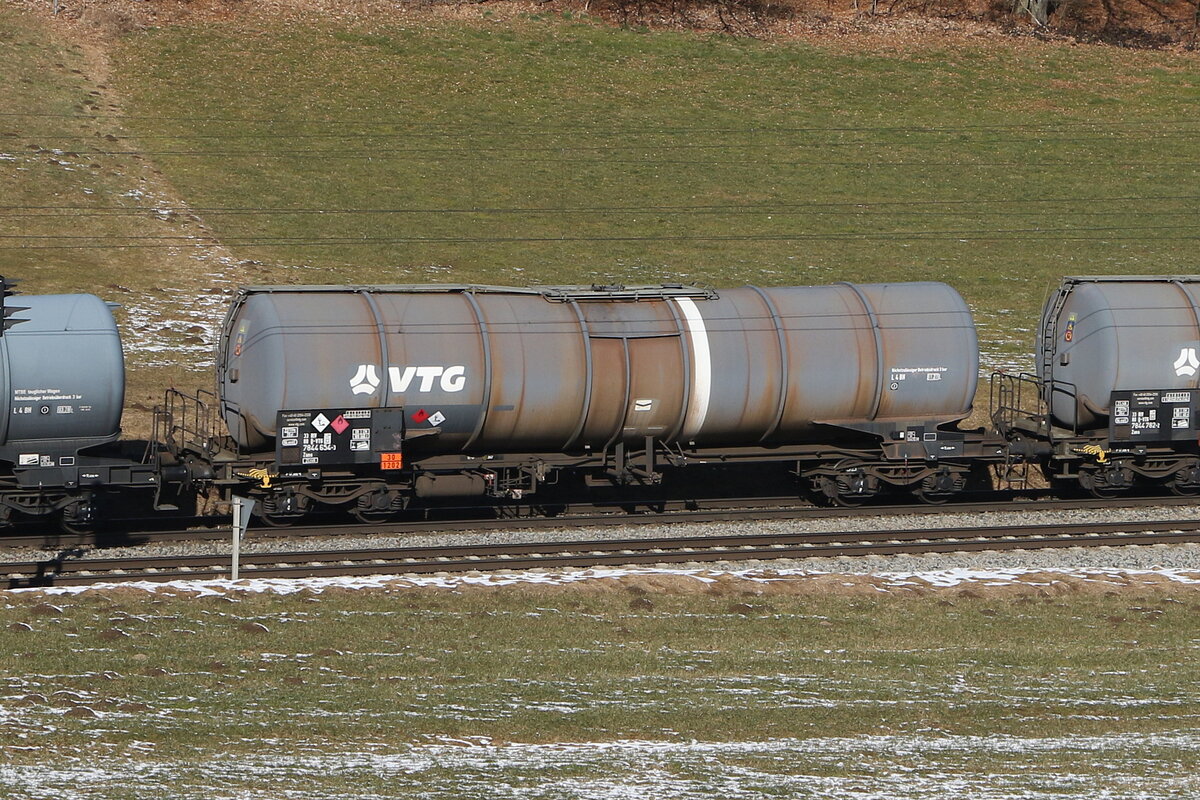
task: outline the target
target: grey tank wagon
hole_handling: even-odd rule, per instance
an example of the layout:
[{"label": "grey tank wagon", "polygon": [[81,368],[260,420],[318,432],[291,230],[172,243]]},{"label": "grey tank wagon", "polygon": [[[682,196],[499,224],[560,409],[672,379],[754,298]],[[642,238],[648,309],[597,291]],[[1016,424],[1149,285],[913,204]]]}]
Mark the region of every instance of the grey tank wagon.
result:
[{"label": "grey tank wagon", "polygon": [[828,498],[854,504],[891,487],[940,501],[965,487],[974,459],[1002,458],[1002,446],[956,430],[955,423],[970,413],[978,379],[978,347],[970,311],[956,291],[941,282],[715,290],[685,285],[626,287],[364,286],[243,287],[234,298],[218,344],[216,410],[228,431],[226,481],[254,472],[264,513],[286,520],[317,506],[341,504],[363,515],[393,513],[415,498],[468,495],[524,498],[569,471],[596,485],[656,484],[687,466],[782,463]]},{"label": "grey tank wagon", "polygon": [[[162,468],[145,443],[131,443],[120,440],[125,381],[122,345],[110,305],[90,294],[23,296],[4,305],[4,330],[0,338],[0,464],[7,465],[0,473],[0,524],[23,517],[59,519],[66,527],[87,527],[98,517],[100,496],[124,489],[157,491]],[[11,285],[0,277],[6,296]]]},{"label": "grey tank wagon", "polygon": [[1160,486],[1186,496],[1200,491],[1200,276],[1074,276],[1065,278],[1045,304],[1038,332],[1035,375],[999,377],[1000,397],[993,401],[996,426],[1015,449],[1031,443],[1051,480],[1064,486],[1079,486],[1099,496],[1118,495],[1139,486]]}]

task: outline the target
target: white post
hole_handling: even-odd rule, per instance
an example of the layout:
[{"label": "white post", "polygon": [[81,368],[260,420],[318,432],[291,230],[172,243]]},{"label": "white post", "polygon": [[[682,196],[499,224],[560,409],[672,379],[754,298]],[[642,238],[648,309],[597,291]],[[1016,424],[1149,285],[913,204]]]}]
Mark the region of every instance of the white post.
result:
[{"label": "white post", "polygon": [[232,557],[231,580],[237,581],[239,576],[240,548],[241,540],[248,525],[255,501],[235,495],[232,499],[233,509],[233,536]]}]

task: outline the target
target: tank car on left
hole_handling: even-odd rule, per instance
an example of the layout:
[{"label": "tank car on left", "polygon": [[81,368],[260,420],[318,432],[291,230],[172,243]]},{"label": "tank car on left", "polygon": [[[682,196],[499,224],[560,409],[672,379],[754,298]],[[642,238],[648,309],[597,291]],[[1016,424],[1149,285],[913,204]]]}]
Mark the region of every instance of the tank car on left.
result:
[{"label": "tank car on left", "polygon": [[12,302],[14,282],[0,277],[3,325],[0,329],[0,526],[31,518],[57,519],[68,529],[87,528],[100,516],[100,507],[110,494],[134,491],[155,502],[163,468],[156,448],[147,442],[120,440],[125,381],[122,346],[111,305],[91,294],[25,295]]}]

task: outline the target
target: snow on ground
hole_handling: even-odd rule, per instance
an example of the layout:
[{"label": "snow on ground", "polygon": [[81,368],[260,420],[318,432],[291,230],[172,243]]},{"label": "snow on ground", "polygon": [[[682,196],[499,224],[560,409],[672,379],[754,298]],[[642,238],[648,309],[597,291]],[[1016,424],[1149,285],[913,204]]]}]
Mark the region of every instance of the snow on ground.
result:
[{"label": "snow on ground", "polygon": [[1200,571],[1169,568],[1147,569],[1087,568],[1032,569],[1028,568],[987,569],[958,568],[924,572],[881,572],[870,575],[839,574],[801,569],[723,569],[648,567],[510,571],[459,574],[359,576],[289,579],[202,580],[161,582],[137,581],[77,586],[9,590],[16,592],[42,592],[49,595],[72,595],[99,589],[125,588],[149,592],[184,593],[200,595],[225,594],[233,592],[288,594],[302,592],[319,593],[327,589],[384,589],[488,587],[584,584],[595,581],[626,581],[637,578],[674,578],[707,586],[731,579],[765,585],[817,581],[827,587],[840,583],[847,587],[867,587],[881,593],[907,593],[913,590],[964,588],[999,588],[1014,586],[1050,589],[1068,585],[1093,584],[1118,588],[1173,584],[1179,586],[1200,586]]},{"label": "snow on ground", "polygon": [[479,736],[396,748],[367,744],[358,752],[329,751],[316,743],[295,754],[215,754],[184,763],[137,757],[114,758],[100,769],[84,760],[25,766],[0,766],[0,784],[30,800],[89,800],[102,797],[161,798],[164,792],[175,800],[343,797],[367,800],[402,797],[440,798],[594,798],[598,800],[708,800],[712,798],[847,798],[851,800],[971,798],[981,800],[1081,797],[1126,800],[1198,796],[1200,783],[1191,754],[1200,751],[1200,735],[1189,733],[1046,737],[957,736],[930,733],[732,742],[622,740],[596,743],[498,744]]}]

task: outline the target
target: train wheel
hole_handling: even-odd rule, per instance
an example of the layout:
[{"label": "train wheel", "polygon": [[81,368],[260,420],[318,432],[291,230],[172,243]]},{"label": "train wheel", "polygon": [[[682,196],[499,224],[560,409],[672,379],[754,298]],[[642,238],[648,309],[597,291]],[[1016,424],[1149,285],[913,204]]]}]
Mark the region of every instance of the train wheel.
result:
[{"label": "train wheel", "polygon": [[1079,475],[1080,484],[1096,497],[1106,499],[1120,496],[1133,488],[1134,480],[1134,475],[1131,470],[1118,464],[1101,469],[1081,469]]},{"label": "train wheel", "polygon": [[858,507],[878,494],[879,486],[878,479],[867,474],[855,465],[839,469],[837,476],[819,475],[814,478],[814,491],[833,505],[844,507]]},{"label": "train wheel", "polygon": [[95,531],[95,525],[91,523],[83,523],[72,521],[65,519],[60,519],[59,524],[60,529],[65,533],[77,536],[91,536]]},{"label": "train wheel", "polygon": [[89,535],[95,532],[97,525],[97,517],[95,504],[89,499],[81,499],[66,506],[62,509],[59,521],[59,526],[64,532],[74,535]]},{"label": "train wheel", "polygon": [[254,512],[257,519],[265,526],[279,528],[291,526],[302,519],[308,511],[309,505],[308,498],[294,492],[286,491],[261,497],[256,504]]},{"label": "train wheel", "polygon": [[391,519],[393,515],[391,511],[362,510],[356,507],[350,511],[351,516],[357,521],[364,524],[377,524],[385,522]]},{"label": "train wheel", "polygon": [[265,526],[275,528],[284,528],[292,526],[301,519],[301,515],[280,515],[267,513],[267,514],[257,514],[255,518]]},{"label": "train wheel", "polygon": [[1192,465],[1183,467],[1171,475],[1165,484],[1173,494],[1181,496],[1195,496],[1200,494],[1200,466]]},{"label": "train wheel", "polygon": [[833,506],[851,508],[858,507],[864,504],[868,496],[841,491],[836,480],[826,476],[820,476],[815,479],[810,498],[813,502],[819,505]]},{"label": "train wheel", "polygon": [[965,476],[948,471],[943,471],[925,477],[913,490],[914,496],[926,504],[935,505],[945,504],[959,491],[965,487]]},{"label": "train wheel", "polygon": [[945,504],[953,497],[952,493],[926,491],[922,488],[918,488],[913,491],[913,495],[923,503],[931,505],[941,505]]},{"label": "train wheel", "polygon": [[1094,481],[1084,487],[1095,497],[1102,499],[1110,499],[1119,497],[1128,492],[1131,487],[1125,486],[1116,486]]},{"label": "train wheel", "polygon": [[377,490],[359,496],[354,506],[350,510],[351,516],[360,523],[367,524],[377,524],[387,521],[403,510],[407,504],[405,498],[397,492]]}]

